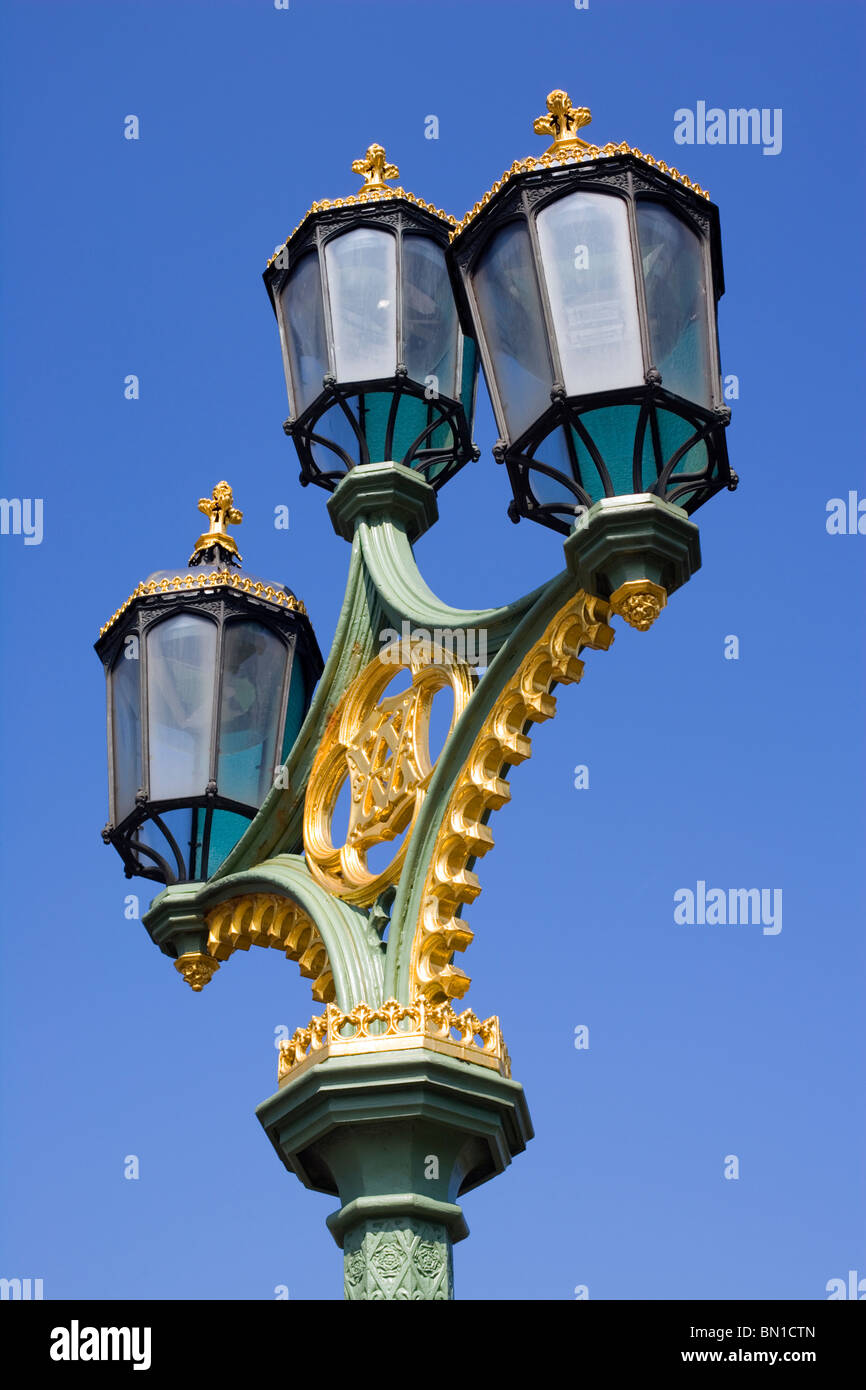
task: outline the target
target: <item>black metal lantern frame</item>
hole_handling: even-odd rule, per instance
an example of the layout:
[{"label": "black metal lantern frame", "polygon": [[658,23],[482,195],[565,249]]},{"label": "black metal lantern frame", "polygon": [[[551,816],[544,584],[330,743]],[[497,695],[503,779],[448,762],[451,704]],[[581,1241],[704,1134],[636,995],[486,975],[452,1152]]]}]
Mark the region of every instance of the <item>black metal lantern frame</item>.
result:
[{"label": "black metal lantern frame", "polygon": [[[724,487],[734,490],[738,481],[729,464],[725,434],[731,411],[723,402],[716,309],[724,288],[718,210],[709,200],[633,155],[626,153],[515,173],[453,238],[448,260],[462,324],[477,337],[485,377],[501,436],[492,450],[497,461],[506,464],[514,496],[507,510],[513,522],[526,516],[567,535],[578,516],[600,498],[629,492],[655,494],[691,513]],[[619,198],[626,204],[643,368],[642,384],[568,396],[535,221],[541,211],[575,192],[596,192]],[[699,237],[708,301],[707,340],[712,401],[708,407],[667,390],[653,358],[636,211],[641,201],[655,202],[675,214]],[[498,230],[513,222],[522,222],[529,232],[536,286],[542,310],[552,381],[549,407],[515,438],[509,438],[505,407],[471,276]],[[612,477],[612,460],[594,438],[586,417],[606,407],[636,406],[630,456],[630,488],[622,488],[622,450],[618,448],[619,487]],[[663,444],[659,411],[683,421],[683,437],[671,448]],[[567,470],[543,459],[545,447],[560,430],[568,464]],[[685,472],[681,462],[698,445],[705,445],[704,465],[697,470]],[[546,479],[567,496],[551,502],[538,498]],[[581,463],[579,445],[586,451]]]},{"label": "black metal lantern frame", "polygon": [[[314,483],[332,492],[351,468],[378,460],[398,462],[419,472],[438,490],[468,462],[481,456],[471,437],[478,373],[477,349],[471,329],[468,336],[462,323],[457,334],[457,357],[454,380],[462,390],[453,396],[431,391],[427,382],[412,379],[404,362],[403,253],[407,237],[421,235],[447,252],[451,224],[404,197],[395,196],[379,201],[310,213],[265,271],[263,276],[280,330],[289,397],[295,409],[298,385],[292,381],[288,340],[290,331],[281,302],[282,291],[300,260],[311,252],[316,252],[324,304],[324,327],[328,365],[315,399],[283,424],[284,431],[294,442],[301,463],[300,484]],[[382,231],[396,238],[396,354],[393,374],[365,380],[338,380],[326,250],[327,244],[357,228]],[[424,404],[422,426],[395,449],[402,401],[409,397]],[[384,426],[384,444],[370,452],[369,400],[376,395],[391,397]],[[348,428],[352,449],[328,436],[322,426],[335,406]],[[314,445],[333,455],[333,468],[322,467],[315,457]]]},{"label": "black metal lantern frame", "polygon": [[[314,684],[323,670],[323,661],[309,618],[296,608],[285,609],[221,582],[209,591],[206,586],[189,592],[171,591],[135,598],[126,611],[102,635],[94,646],[105,667],[107,687],[109,779],[111,819],[102,832],[104,842],[115,846],[123,861],[126,877],[139,876],[165,884],[207,878],[214,814],[222,809],[252,820],[260,807],[221,795],[217,780],[224,671],[225,633],[241,618],[261,625],[277,638],[286,651],[281,688],[272,695],[278,707],[276,755],[278,759],[286,723],[290,684],[297,660],[301,662],[305,680],[304,713],[308,707]],[[188,614],[202,615],[217,628],[212,688],[206,697],[212,700],[207,780],[200,793],[164,799],[150,798],[149,694],[147,638],[159,625]],[[141,780],[133,809],[117,819],[117,737],[112,685],[119,656],[130,639],[135,640],[138,665],[138,728]],[[179,843],[164,819],[170,811],[191,811],[191,831],[188,843]],[[141,839],[144,826],[151,825],[162,835],[161,852]]]}]

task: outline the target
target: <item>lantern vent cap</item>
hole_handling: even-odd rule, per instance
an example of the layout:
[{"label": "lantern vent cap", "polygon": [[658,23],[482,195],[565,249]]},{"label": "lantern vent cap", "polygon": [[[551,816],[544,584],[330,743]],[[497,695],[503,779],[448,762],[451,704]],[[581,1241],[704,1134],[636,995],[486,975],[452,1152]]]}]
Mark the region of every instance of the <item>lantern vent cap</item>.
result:
[{"label": "lantern vent cap", "polygon": [[214,487],[211,498],[200,499],[197,507],[211,519],[210,529],[198,538],[186,570],[176,568],[155,571],[144,581],[140,583],[129,597],[100,629],[100,640],[136,600],[164,596],[188,594],[224,587],[306,617],[306,606],[286,585],[251,574],[238,572],[241,558],[234,539],[226,530],[227,525],[239,525],[244,514],[234,506],[232,487],[223,480]]}]

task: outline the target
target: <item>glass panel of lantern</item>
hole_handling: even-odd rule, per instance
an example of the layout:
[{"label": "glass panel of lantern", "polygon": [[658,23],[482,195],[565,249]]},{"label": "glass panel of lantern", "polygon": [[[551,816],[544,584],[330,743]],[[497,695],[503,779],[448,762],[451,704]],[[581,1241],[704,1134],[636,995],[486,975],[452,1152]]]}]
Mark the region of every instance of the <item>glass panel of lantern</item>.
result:
[{"label": "glass panel of lantern", "polygon": [[148,703],[149,799],[155,802],[202,795],[211,775],[210,771],[217,636],[217,624],[200,615],[182,614],[159,623],[148,632],[146,639]]},{"label": "glass panel of lantern", "polygon": [[112,794],[111,815],[115,826],[134,810],[137,794],[142,785],[142,756],[139,639],[135,636],[122,645],[113,665],[110,676],[110,718],[113,735],[113,747],[110,751],[112,767]]},{"label": "glass panel of lantern", "polygon": [[271,786],[277,751],[277,729],[281,708],[278,696],[282,690],[286,661],[286,648],[277,636],[260,623],[234,621],[226,626],[224,640],[218,759],[216,781],[222,798],[250,805],[260,805]]},{"label": "glass panel of lantern", "polygon": [[549,407],[553,375],[547,345],[543,313],[528,231],[524,223],[515,221],[508,224],[495,233],[473,272],[473,285],[493,367],[498,398],[501,432],[515,439]]},{"label": "glass panel of lantern", "polygon": [[566,395],[580,396],[642,384],[644,373],[640,337],[637,300],[626,203],[622,199],[594,192],[577,192],[545,207],[537,216],[539,244]]},{"label": "glass panel of lantern", "polygon": [[280,314],[279,321],[283,338],[289,396],[294,414],[301,414],[321,392],[323,377],[329,369],[318,253],[314,250],[302,256],[289,277],[284,297],[292,300],[293,314]]}]

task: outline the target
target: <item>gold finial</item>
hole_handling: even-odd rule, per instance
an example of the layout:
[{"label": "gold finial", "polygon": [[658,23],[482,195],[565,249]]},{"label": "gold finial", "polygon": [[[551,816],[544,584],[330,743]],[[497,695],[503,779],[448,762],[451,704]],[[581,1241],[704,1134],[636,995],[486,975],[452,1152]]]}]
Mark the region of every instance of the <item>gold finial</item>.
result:
[{"label": "gold finial", "polygon": [[622,617],[630,625],[641,632],[648,631],[667,603],[667,592],[661,585],[646,579],[626,581],[611,594],[609,602],[612,611]]},{"label": "gold finial", "polygon": [[365,176],[362,190],[391,191],[385,179],[395,179],[399,177],[399,170],[397,166],[387,162],[384,147],[378,144],[372,144],[367,150],[364,158],[353,161],[352,172]]},{"label": "gold finial", "polygon": [[217,545],[225,552],[230,563],[240,564],[242,559],[239,553],[234,539],[226,530],[227,525],[237,525],[242,522],[243,513],[234,507],[232,487],[225,481],[221,481],[213,489],[211,498],[201,498],[198,503],[198,509],[210,518],[210,531],[199,536],[189,562],[190,566],[197,565],[205,560],[207,552]]},{"label": "gold finial", "polygon": [[548,94],[547,101],[547,114],[536,118],[533,125],[534,132],[539,135],[553,135],[553,142],[545,153],[557,155],[566,155],[570,152],[588,148],[588,143],[577,136],[577,131],[591,122],[591,113],[588,107],[574,108],[567,93],[557,89]]},{"label": "gold finial", "polygon": [[187,952],[178,957],[174,963],[175,967],[190,986],[194,992],[201,992],[219,968],[219,963],[209,955],[199,952]]}]

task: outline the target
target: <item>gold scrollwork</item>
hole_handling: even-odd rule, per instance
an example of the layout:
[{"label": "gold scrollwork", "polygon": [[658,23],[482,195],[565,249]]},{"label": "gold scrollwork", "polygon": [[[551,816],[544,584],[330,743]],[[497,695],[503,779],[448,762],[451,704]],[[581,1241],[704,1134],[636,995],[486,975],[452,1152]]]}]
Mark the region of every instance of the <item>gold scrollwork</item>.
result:
[{"label": "gold scrollwork", "polygon": [[[398,878],[410,836],[433,771],[430,755],[430,716],[434,698],[439,691],[451,690],[454,706],[449,733],[465,707],[474,688],[470,669],[432,642],[412,643],[407,653],[399,641],[388,646],[358,675],[338,704],[313,764],[305,798],[303,834],[307,863],[314,878],[329,891],[350,903],[367,906]],[[339,794],[348,778],[351,790],[349,825],[345,841],[340,847],[333,844],[332,824]],[[367,866],[368,851],[375,846],[406,832],[404,840],[388,867],[373,873]],[[401,669],[411,670],[412,686],[396,695],[385,696],[386,689]]]}]

